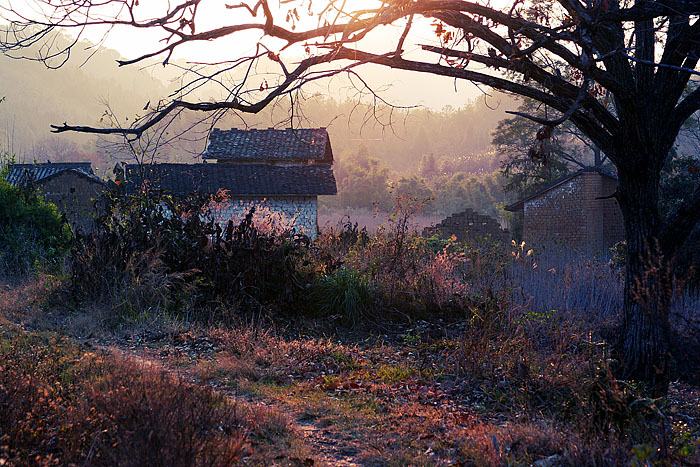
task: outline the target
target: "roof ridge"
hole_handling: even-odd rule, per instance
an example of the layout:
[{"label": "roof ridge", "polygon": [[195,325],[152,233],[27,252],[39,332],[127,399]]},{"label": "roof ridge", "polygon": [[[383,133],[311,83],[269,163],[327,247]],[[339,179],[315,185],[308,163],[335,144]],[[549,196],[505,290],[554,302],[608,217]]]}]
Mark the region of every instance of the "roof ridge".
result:
[{"label": "roof ridge", "polygon": [[37,162],[31,163],[8,164],[10,169],[5,178],[8,183],[15,185],[26,182],[26,173],[30,173],[35,182],[39,182],[55,176],[60,173],[67,172],[72,172],[94,178],[101,181],[101,179],[95,175],[90,161],[84,162],[78,162],[68,161],[70,162],[42,163]]}]

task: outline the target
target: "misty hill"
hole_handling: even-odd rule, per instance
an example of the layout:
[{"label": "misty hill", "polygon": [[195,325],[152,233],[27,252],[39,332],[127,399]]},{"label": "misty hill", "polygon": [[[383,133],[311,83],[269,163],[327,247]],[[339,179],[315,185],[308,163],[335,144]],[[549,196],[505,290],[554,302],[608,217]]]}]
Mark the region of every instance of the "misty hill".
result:
[{"label": "misty hill", "polygon": [[[177,73],[154,62],[141,66],[118,67],[116,61],[120,56],[116,50],[96,48],[84,40],[60,69],[48,69],[40,62],[14,59],[0,54],[0,97],[7,97],[0,107],[0,146],[24,161],[49,159],[68,160],[78,157],[91,159],[101,173],[113,164],[113,158],[130,158],[122,146],[106,145],[95,136],[73,133],[51,134],[49,125],[67,122],[72,124],[99,125],[108,107],[123,123],[143,112],[146,103],[166,98],[175,87],[173,80]],[[426,108],[394,109],[386,106],[380,107],[348,100],[341,102],[331,97],[316,94],[307,97],[296,111],[291,126],[328,126],[337,158],[350,157],[362,149],[402,175],[416,173],[424,155],[458,161],[469,171],[492,171],[498,164],[493,155],[483,155],[491,140],[490,133],[504,116],[504,110],[516,107],[514,99],[501,95],[477,99],[472,104],[459,108],[445,107],[441,112]],[[173,123],[173,134],[194,126],[196,131],[154,151],[158,160],[191,162],[203,148],[209,122],[196,125],[203,114],[183,113]],[[265,128],[276,125],[289,126],[289,106],[283,103],[255,115],[225,115],[214,124],[220,128],[236,127]],[[368,68],[367,72],[376,82],[376,70]],[[208,98],[200,92],[199,99]]]},{"label": "misty hill", "polygon": [[166,89],[162,81],[137,68],[118,68],[115,60],[119,57],[115,51],[101,48],[86,61],[93,51],[88,43],[83,42],[68,62],[59,69],[48,69],[41,62],[13,59],[0,54],[0,96],[5,96],[6,100],[0,107],[0,146],[22,158],[31,160],[36,148],[50,140],[53,146],[60,147],[70,146],[82,152],[95,153],[95,136],[75,134],[51,135],[50,124],[59,124],[66,121],[92,125],[97,125],[108,104],[118,113],[125,115],[143,107],[148,100],[164,94]]}]

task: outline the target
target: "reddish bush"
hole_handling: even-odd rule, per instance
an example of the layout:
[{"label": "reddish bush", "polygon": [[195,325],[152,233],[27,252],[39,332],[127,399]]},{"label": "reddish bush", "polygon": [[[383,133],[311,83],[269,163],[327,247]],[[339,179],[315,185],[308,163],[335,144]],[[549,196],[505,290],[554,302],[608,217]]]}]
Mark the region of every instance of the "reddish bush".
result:
[{"label": "reddish bush", "polygon": [[237,462],[245,440],[243,423],[234,405],[207,387],[194,387],[161,371],[107,355],[100,356],[82,352],[62,339],[5,332],[0,338],[0,458],[11,465],[145,465],[154,466],[231,465]]}]

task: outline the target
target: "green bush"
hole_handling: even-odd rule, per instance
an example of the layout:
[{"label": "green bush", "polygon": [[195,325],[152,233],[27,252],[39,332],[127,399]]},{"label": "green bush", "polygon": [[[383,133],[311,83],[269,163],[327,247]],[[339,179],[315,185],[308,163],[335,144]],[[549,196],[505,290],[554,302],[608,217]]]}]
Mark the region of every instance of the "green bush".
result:
[{"label": "green bush", "polygon": [[7,182],[3,173],[0,177],[0,274],[7,277],[27,274],[45,268],[52,270],[60,267],[69,246],[71,237],[70,228],[57,211],[56,206],[46,202],[34,189],[14,187]]},{"label": "green bush", "polygon": [[310,296],[315,308],[321,315],[326,316],[340,314],[345,324],[355,325],[362,315],[370,311],[375,301],[375,293],[368,277],[359,273],[355,270],[343,267],[331,274],[323,276],[315,285]]}]

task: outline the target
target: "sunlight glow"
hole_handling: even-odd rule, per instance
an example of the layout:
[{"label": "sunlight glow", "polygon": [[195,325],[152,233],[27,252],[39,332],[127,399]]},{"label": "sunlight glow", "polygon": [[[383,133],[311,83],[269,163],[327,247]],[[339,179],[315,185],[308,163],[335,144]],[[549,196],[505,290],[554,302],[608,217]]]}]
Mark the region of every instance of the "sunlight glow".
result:
[{"label": "sunlight glow", "polygon": [[[257,29],[210,41],[199,41],[182,44],[175,49],[170,61],[185,67],[193,63],[215,63],[233,60],[267,50],[279,55],[289,67],[307,55],[305,44],[301,43],[285,49],[285,41],[264,36],[261,30]],[[297,32],[316,28],[323,25],[325,21],[345,23],[355,13],[379,8],[385,3],[379,0],[332,0],[328,2],[310,2],[306,0],[294,0],[272,4],[276,25]],[[165,46],[168,34],[159,28],[137,28],[119,25],[113,27],[97,26],[85,28],[68,28],[68,33],[104,47],[115,49],[126,59],[134,59],[144,54],[154,52]],[[480,94],[473,85],[466,82],[455,83],[449,78],[421,76],[420,80],[425,82],[417,98],[416,90],[410,91],[402,86],[395,86],[404,90],[398,100],[405,104],[423,103],[439,109],[448,104],[459,106]],[[261,11],[254,17],[244,8],[228,8],[226,4],[237,4],[237,2],[204,1],[198,6],[195,30],[199,33],[231,25],[263,22]],[[346,46],[380,54],[394,50],[406,24],[406,17],[392,24],[376,27],[360,41]],[[406,58],[426,58],[419,44],[436,43],[434,20],[417,16],[403,46]],[[134,10],[137,21],[144,22],[161,16],[174,4],[166,0],[142,0]],[[382,87],[390,83],[403,85],[403,81],[414,83],[419,79],[397,70],[384,70],[376,73],[374,87]],[[29,16],[36,15],[39,2],[27,0],[12,1],[12,5]],[[481,4],[508,9],[514,0],[475,0]],[[104,19],[115,12],[111,6],[101,9],[92,8],[91,14]],[[262,82],[271,69],[264,64],[254,71]],[[460,96],[458,100],[444,98],[447,89]],[[164,60],[167,55],[162,53],[153,57],[156,62]],[[45,7],[57,3],[46,0]],[[312,45],[311,54],[324,50],[315,50]],[[296,11],[291,20],[288,12]],[[1,7],[8,0],[0,0]],[[249,0],[248,5],[254,5],[255,1]]]}]

